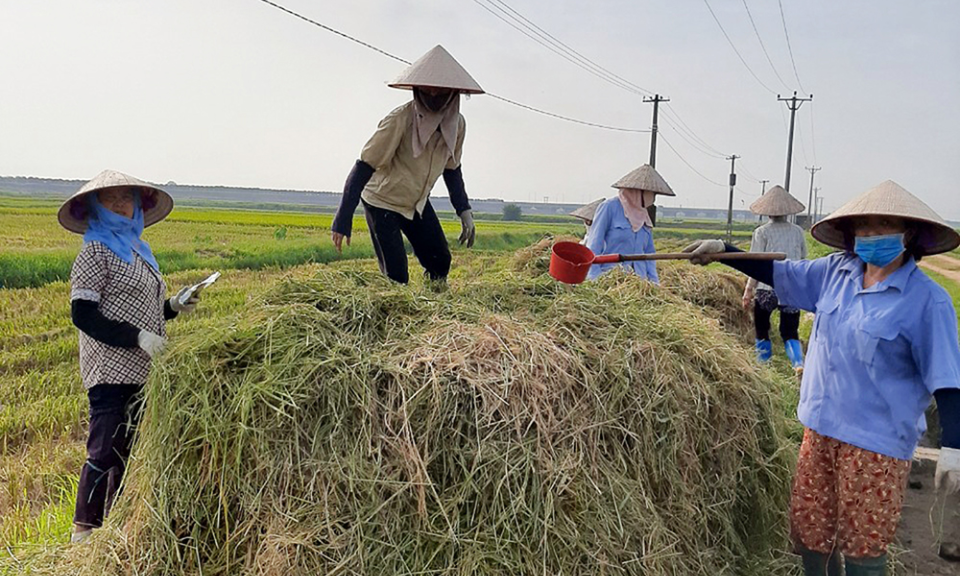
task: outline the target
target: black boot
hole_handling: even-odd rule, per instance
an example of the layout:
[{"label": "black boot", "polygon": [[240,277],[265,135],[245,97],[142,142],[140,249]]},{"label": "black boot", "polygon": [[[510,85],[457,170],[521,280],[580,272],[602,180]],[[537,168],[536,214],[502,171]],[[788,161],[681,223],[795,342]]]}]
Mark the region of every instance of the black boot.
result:
[{"label": "black boot", "polygon": [[847,558],[845,563],[846,571],[846,576],[886,576],[887,555],[884,555],[876,558]]},{"label": "black boot", "polygon": [[842,576],[841,565],[839,552],[835,550],[829,555],[808,550],[800,551],[805,576]]}]

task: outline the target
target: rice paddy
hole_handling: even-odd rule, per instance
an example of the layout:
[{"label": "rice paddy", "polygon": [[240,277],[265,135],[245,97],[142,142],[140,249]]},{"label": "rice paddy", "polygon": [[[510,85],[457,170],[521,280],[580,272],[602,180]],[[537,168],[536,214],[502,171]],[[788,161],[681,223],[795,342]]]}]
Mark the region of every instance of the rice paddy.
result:
[{"label": "rice paddy", "polygon": [[[371,260],[271,260],[265,255],[292,246],[329,248],[329,231],[309,224],[323,215],[259,214],[259,222],[217,222],[223,211],[198,210],[149,230],[171,287],[198,281],[214,269],[228,270],[194,314],[169,323],[172,345],[151,381],[146,419],[127,490],[106,527],[88,547],[66,547],[84,439],[86,400],[76,368],[76,333],[69,320],[68,285],[47,273],[46,256],[72,262],[79,239],[58,230],[48,205],[9,207],[0,205],[1,263],[25,251],[25,287],[0,289],[0,529],[0,573],[93,574],[499,573],[654,574],[789,574],[796,566],[786,554],[784,500],[798,427],[792,417],[797,391],[785,362],[763,370],[752,361],[749,317],[739,306],[741,276],[677,264],[661,266],[662,290],[620,275],[570,289],[545,277],[548,234],[579,232],[579,225],[479,222],[488,250],[457,251],[446,291],[417,280],[406,289],[383,281]],[[658,250],[675,250],[692,237],[717,235],[694,231],[658,234]],[[250,253],[251,264],[223,256],[237,247]],[[200,246],[220,246],[224,253],[206,254]]]}]

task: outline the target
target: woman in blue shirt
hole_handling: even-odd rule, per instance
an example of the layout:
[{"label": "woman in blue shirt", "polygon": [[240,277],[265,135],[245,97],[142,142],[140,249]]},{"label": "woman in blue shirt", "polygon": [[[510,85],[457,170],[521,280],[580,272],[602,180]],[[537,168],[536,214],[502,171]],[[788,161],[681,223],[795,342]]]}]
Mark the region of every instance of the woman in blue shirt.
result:
[{"label": "woman in blue shirt", "polygon": [[[935,397],[942,424],[942,446],[936,474],[936,486],[950,496],[960,493],[960,350],[955,309],[948,293],[916,267],[920,257],[949,251],[960,245],[960,235],[925,204],[890,180],[851,201],[812,228],[815,239],[844,251],[811,261],[728,263],[773,288],[782,303],[816,313],[802,381],[798,416],[805,429],[791,499],[791,532],[807,575],[839,574],[840,552],[845,557],[847,576],[885,574],[887,546],[894,538],[913,452],[925,428],[924,411]],[[695,263],[710,262],[710,254],[737,250],[716,239],[696,242],[684,250],[700,256]]]},{"label": "woman in blue shirt", "polygon": [[[656,194],[675,196],[672,190],[654,168],[645,164],[617,181],[612,187],[619,189],[619,195],[603,202],[596,211],[585,244],[596,254],[655,254],[652,232],[654,224],[654,204]],[[654,261],[635,261],[629,262],[593,265],[588,274],[588,279],[593,279],[616,266],[623,266],[634,273],[655,283],[659,282]]]}]

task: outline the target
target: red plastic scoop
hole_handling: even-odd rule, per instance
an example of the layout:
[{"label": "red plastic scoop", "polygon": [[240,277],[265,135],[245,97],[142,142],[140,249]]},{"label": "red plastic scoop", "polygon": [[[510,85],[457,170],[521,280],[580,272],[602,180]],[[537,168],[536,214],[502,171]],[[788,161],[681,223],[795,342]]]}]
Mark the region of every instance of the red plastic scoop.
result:
[{"label": "red plastic scoop", "polygon": [[[552,252],[549,269],[550,275],[559,281],[570,284],[578,284],[584,281],[592,265],[630,261],[661,260],[689,260],[694,256],[690,253],[670,253],[625,255],[621,254],[610,254],[597,256],[587,247],[577,243],[564,241],[555,243]],[[786,260],[786,255],[782,253],[729,252],[716,254],[710,257],[715,260]]]}]

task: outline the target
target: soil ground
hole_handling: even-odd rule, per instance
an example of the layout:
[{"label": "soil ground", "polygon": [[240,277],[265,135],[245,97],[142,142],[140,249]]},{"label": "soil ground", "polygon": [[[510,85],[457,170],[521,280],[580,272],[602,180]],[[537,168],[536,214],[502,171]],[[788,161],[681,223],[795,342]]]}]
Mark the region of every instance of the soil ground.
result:
[{"label": "soil ground", "polygon": [[[934,535],[931,511],[939,505],[934,488],[934,473],[937,463],[930,459],[923,459],[914,462],[909,481],[913,487],[907,489],[902,516],[898,532],[899,545],[903,550],[898,557],[905,569],[905,574],[911,576],[960,576],[960,562],[949,562],[939,557],[936,537]],[[960,534],[960,529],[954,528],[953,533]]]},{"label": "soil ground", "polygon": [[926,256],[919,264],[921,267],[929,269],[955,282],[960,283],[960,260],[948,256],[938,255],[933,256]]}]

